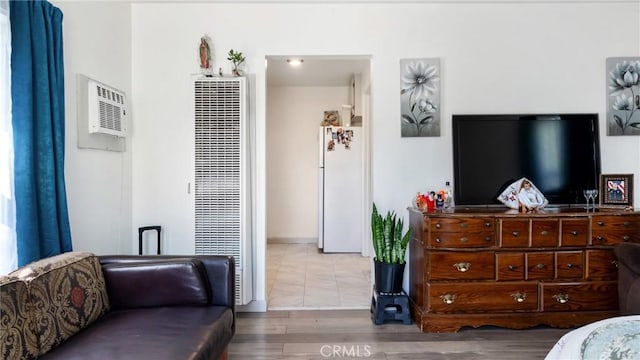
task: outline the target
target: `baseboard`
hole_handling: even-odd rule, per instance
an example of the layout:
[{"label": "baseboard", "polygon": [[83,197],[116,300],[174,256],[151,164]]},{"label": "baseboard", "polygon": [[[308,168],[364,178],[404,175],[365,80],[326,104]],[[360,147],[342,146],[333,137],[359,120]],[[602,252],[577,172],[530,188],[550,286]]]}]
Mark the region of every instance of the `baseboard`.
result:
[{"label": "baseboard", "polygon": [[276,244],[306,244],[313,243],[317,244],[318,242],[318,238],[316,237],[273,237],[267,239],[267,243]]},{"label": "baseboard", "polygon": [[266,312],[267,310],[267,304],[265,300],[255,300],[248,303],[250,304],[244,305],[236,305],[236,311],[239,312]]}]

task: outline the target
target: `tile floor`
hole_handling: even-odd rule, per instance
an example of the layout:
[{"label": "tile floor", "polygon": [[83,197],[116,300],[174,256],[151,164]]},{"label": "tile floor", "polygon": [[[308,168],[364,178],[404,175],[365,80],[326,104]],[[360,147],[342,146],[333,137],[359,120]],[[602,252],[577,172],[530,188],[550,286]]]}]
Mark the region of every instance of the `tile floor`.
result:
[{"label": "tile floor", "polygon": [[369,309],[371,301],[371,294],[372,288],[370,271],[371,259],[357,254],[324,254],[318,251],[317,245],[312,243],[298,244],[268,243],[267,248],[267,296],[268,310],[307,310],[330,309]]}]

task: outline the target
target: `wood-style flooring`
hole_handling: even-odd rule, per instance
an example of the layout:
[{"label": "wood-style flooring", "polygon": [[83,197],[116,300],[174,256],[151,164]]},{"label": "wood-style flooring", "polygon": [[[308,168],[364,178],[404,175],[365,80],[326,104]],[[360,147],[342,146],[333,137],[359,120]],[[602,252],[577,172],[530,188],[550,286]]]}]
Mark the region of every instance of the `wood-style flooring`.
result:
[{"label": "wood-style flooring", "polygon": [[399,323],[374,325],[370,318],[370,310],[318,310],[316,311],[271,311],[264,313],[239,313],[237,319],[237,328],[235,337],[229,347],[229,360],[317,359],[352,358],[369,359],[421,359],[425,360],[464,359],[516,360],[543,359],[558,339],[572,329],[556,329],[543,326],[525,330],[512,330],[495,327],[465,328],[456,333],[421,333],[416,325],[403,325]]}]

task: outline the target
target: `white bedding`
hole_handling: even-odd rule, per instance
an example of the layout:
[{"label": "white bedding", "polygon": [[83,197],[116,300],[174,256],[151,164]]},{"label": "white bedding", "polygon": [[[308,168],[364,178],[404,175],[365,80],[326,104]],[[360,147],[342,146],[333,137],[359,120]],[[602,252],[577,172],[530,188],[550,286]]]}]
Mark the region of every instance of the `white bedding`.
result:
[{"label": "white bedding", "polygon": [[558,341],[547,355],[545,360],[561,359],[566,360],[582,359],[586,360],[597,359],[636,360],[640,359],[640,315],[610,318],[589,324],[576,329],[564,335]]}]

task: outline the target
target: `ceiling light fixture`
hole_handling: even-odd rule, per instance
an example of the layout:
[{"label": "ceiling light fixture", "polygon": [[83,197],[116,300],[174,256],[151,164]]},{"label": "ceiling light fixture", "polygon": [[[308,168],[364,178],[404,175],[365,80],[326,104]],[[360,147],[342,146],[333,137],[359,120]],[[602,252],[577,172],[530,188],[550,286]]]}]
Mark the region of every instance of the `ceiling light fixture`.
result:
[{"label": "ceiling light fixture", "polygon": [[302,59],[287,59],[287,63],[292,66],[299,66],[305,61]]}]

